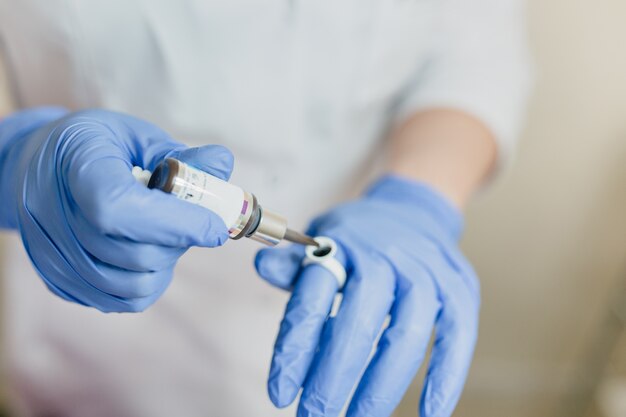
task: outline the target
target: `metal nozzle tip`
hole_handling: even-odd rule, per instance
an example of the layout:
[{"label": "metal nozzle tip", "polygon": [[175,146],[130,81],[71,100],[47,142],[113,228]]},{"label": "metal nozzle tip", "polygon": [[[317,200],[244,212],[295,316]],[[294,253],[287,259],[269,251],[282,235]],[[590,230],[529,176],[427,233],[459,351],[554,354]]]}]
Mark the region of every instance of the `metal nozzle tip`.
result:
[{"label": "metal nozzle tip", "polygon": [[284,239],[291,242],[309,246],[319,247],[319,243],[312,238],[306,235],[293,230],[288,228],[285,234]]}]

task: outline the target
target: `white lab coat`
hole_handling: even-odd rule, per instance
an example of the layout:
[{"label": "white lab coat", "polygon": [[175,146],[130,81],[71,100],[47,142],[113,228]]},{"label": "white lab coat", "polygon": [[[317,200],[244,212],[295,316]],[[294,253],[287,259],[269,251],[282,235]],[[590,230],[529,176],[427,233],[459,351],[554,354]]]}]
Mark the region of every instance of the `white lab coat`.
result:
[{"label": "white lab coat", "polygon": [[[504,156],[513,144],[528,84],[522,1],[512,0],[314,0],[227,0],[158,2],[145,0],[0,0],[0,40],[16,102],[23,107],[57,103],[73,109],[100,107],[126,112],[152,121],[189,145],[219,143],[231,148],[237,159],[232,181],[257,195],[264,205],[287,216],[293,226],[299,227],[373,176],[377,152],[391,123],[423,108],[442,106],[464,109],[479,118],[497,135]],[[251,262],[258,243],[233,241],[218,249],[191,250],[181,261],[172,284],[161,300],[143,314],[105,314],[61,300],[49,293],[33,272],[16,235],[12,241],[5,269],[6,364],[11,378],[12,398],[25,416],[209,416],[224,417],[293,415],[293,410],[276,411],[268,400],[265,385],[274,339],[288,295],[256,278]]]}]

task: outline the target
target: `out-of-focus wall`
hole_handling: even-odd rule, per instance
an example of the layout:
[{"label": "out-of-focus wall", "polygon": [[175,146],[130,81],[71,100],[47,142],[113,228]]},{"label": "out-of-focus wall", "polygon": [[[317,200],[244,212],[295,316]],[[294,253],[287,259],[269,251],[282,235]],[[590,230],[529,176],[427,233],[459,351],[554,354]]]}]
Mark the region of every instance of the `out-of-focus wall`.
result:
[{"label": "out-of-focus wall", "polygon": [[[4,116],[11,112],[14,108],[14,104],[11,99],[9,85],[7,77],[7,73],[6,68],[3,61],[2,56],[0,56],[0,119]],[[3,244],[2,233],[0,233],[0,262],[2,262],[2,252]]]},{"label": "out-of-focus wall", "polygon": [[6,76],[6,70],[0,55],[0,117],[6,114],[13,108],[9,92],[9,87]]},{"label": "out-of-focus wall", "polygon": [[[3,64],[1,56],[0,58],[0,118],[9,113],[13,107],[10,98],[8,84],[6,76],[5,66]],[[3,261],[3,237],[0,231],[0,265]]]},{"label": "out-of-focus wall", "polygon": [[[626,272],[626,5],[623,0],[531,0],[529,4],[530,30],[537,70],[536,89],[515,165],[497,184],[470,209],[464,247],[482,279],[483,301],[480,339],[467,387],[455,416],[539,417],[557,416],[573,375],[595,335],[596,326],[606,314],[606,305],[618,281]],[[415,416],[419,394],[417,382],[395,416]]]},{"label": "out-of-focus wall", "polygon": [[[8,86],[5,69],[1,57],[0,58],[0,118],[7,114],[12,110],[13,106],[10,99]],[[6,394],[4,384],[0,383],[0,415],[2,415],[2,411],[1,409],[5,402]],[[3,232],[0,230],[0,266],[4,261],[4,251]],[[0,275],[0,312],[4,313],[4,308],[2,301],[4,292],[3,289],[3,277]],[[4,342],[0,336],[0,353]],[[4,372],[0,370],[0,380],[4,376]],[[1,330],[0,334],[2,334]]]},{"label": "out-of-focus wall", "polygon": [[[5,66],[3,64],[1,56],[0,59],[0,118],[5,115],[9,113],[13,107],[10,98],[8,84],[6,76]],[[0,231],[0,265],[3,261],[3,237]]]}]

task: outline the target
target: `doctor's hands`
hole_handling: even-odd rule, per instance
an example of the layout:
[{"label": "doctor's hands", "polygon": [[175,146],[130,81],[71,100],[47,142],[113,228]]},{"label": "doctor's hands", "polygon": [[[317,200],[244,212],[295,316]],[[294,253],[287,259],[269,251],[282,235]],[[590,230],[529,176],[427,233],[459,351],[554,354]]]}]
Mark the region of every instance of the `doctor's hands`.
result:
[{"label": "doctor's hands", "polygon": [[210,211],[156,190],[150,190],[136,181],[131,173],[132,165],[152,170],[165,156],[173,156],[223,179],[229,179],[233,164],[232,154],[223,147],[215,146],[188,149],[151,124],[122,114],[98,110],[70,113],[60,108],[40,108],[16,113],[0,123],[0,228],[19,228],[26,249],[35,267],[49,289],[62,298],[109,312],[142,311],[159,299],[171,280],[174,266],[180,256],[191,246],[215,247],[228,240],[228,232],[222,220]]},{"label": "doctor's hands", "polygon": [[[355,388],[347,413],[349,417],[389,416],[400,401],[424,359],[433,327],[435,331],[435,339],[420,406],[421,417],[446,417],[451,415],[461,394],[471,361],[477,336],[480,299],[478,278],[456,245],[463,225],[460,213],[441,196],[426,185],[397,177],[387,176],[374,185],[362,199],[339,206],[313,222],[309,234],[329,236],[339,244],[338,258],[346,267],[348,276],[339,310],[334,317],[328,317],[337,289],[336,279],[320,265],[300,267],[304,248],[295,246],[284,249],[266,249],[259,252],[256,262],[258,273],[271,284],[293,290],[276,342],[268,384],[270,398],[276,406],[283,407],[292,403],[302,387],[298,416],[337,416]],[[391,320],[386,328],[385,321],[388,315]],[[370,360],[370,354],[375,346],[375,354]]]}]

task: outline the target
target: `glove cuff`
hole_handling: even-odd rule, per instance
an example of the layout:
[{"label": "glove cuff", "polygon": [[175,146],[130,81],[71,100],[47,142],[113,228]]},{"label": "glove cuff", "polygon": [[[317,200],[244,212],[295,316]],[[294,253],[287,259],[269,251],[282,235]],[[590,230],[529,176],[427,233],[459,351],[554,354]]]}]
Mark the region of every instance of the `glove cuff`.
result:
[{"label": "glove cuff", "polygon": [[462,213],[442,194],[426,183],[409,179],[394,175],[385,175],[369,187],[365,194],[366,198],[381,199],[390,202],[401,204],[413,210],[418,210],[427,213],[448,236],[455,240],[459,239],[462,233],[464,224]]},{"label": "glove cuff", "polygon": [[17,225],[15,209],[15,186],[20,180],[19,175],[16,171],[27,136],[42,126],[65,115],[69,111],[59,107],[40,107],[33,109],[19,111],[12,114],[0,121],[0,228],[16,229]]}]

